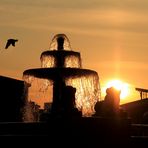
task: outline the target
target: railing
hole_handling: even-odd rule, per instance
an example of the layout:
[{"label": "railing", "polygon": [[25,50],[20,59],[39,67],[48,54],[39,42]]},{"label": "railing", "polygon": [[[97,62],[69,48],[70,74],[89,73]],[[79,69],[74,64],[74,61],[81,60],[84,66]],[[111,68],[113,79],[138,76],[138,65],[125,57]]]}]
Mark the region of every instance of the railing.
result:
[{"label": "railing", "polygon": [[132,138],[136,137],[140,137],[143,138],[141,137],[146,138],[148,139],[148,124],[131,124],[131,137],[134,137]]}]

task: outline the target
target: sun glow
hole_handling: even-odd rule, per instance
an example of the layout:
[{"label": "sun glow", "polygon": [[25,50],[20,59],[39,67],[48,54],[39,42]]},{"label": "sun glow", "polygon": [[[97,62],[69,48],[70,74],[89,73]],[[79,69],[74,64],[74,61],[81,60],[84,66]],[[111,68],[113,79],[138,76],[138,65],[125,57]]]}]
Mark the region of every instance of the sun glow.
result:
[{"label": "sun glow", "polygon": [[106,86],[105,90],[110,87],[113,87],[118,90],[121,90],[120,98],[123,99],[125,99],[129,94],[129,89],[128,84],[123,82],[119,80],[113,80],[109,81],[106,85]]}]

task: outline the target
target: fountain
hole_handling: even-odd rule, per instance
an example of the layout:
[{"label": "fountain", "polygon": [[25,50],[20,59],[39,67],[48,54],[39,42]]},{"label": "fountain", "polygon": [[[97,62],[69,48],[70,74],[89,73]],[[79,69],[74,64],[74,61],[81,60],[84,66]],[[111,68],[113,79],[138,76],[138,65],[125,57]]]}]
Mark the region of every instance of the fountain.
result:
[{"label": "fountain", "polygon": [[87,69],[83,69],[82,66],[80,53],[72,50],[70,44],[69,40],[65,34],[58,34],[54,36],[51,42],[49,50],[42,52],[40,57],[41,63],[41,68],[31,69],[23,71],[23,78],[25,82],[26,86],[26,92],[27,90],[25,101],[26,99],[25,114],[25,119],[23,120],[30,121],[39,121],[38,117],[35,118],[35,113],[39,114],[40,110],[45,111],[51,105],[51,113],[57,113],[60,107],[60,103],[62,98],[62,87],[69,85],[76,88],[76,92],[75,97],[76,97],[75,104],[76,102],[76,107],[80,112],[81,110],[84,117],[91,117],[95,112],[94,107],[96,103],[100,98],[100,93],[99,78],[97,72]]}]

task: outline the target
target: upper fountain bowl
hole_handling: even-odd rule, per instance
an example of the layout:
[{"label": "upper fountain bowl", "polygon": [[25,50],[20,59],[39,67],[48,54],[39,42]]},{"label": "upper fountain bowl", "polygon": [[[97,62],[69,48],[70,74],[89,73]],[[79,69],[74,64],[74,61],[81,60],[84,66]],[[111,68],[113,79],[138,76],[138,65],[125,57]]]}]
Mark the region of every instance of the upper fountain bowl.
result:
[{"label": "upper fountain bowl", "polygon": [[50,44],[50,45],[49,49],[52,50],[71,50],[70,42],[68,38],[65,34],[58,34],[54,36]]},{"label": "upper fountain bowl", "polygon": [[65,34],[58,34],[53,37],[53,38],[50,45],[50,50],[43,51],[40,57],[41,63],[41,67],[44,68],[48,68],[61,67],[77,68],[81,68],[81,60],[80,53],[71,50],[70,42],[68,38]]}]

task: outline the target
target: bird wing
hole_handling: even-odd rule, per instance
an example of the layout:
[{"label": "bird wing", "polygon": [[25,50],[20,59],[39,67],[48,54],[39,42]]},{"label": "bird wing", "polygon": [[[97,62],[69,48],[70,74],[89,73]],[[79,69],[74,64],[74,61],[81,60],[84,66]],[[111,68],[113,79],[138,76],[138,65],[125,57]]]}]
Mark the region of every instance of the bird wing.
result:
[{"label": "bird wing", "polygon": [[6,50],[11,44],[11,41],[9,40],[8,39],[5,47]]}]

